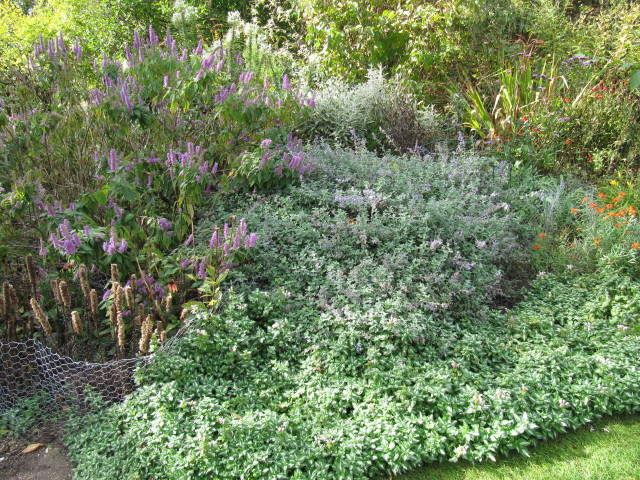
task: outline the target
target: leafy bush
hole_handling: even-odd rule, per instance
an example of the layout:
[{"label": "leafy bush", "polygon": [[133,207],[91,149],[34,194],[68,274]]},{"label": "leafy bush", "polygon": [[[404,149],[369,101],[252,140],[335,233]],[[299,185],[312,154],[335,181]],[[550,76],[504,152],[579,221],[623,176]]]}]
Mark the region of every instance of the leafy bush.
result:
[{"label": "leafy bush", "polygon": [[84,420],[66,438],[80,478],[201,478],[207,476],[273,478],[367,478],[398,473],[427,460],[487,459],[514,449],[523,452],[532,444],[610,412],[638,409],[640,401],[633,387],[638,380],[636,321],[637,290],[626,272],[602,267],[595,275],[575,278],[547,274],[534,281],[525,301],[508,313],[493,312],[488,306],[507,285],[506,267],[525,260],[530,250],[524,245],[535,226],[526,227],[515,215],[530,203],[535,181],[516,182],[516,174],[494,173],[485,159],[377,158],[367,153],[336,152],[326,148],[311,151],[317,165],[299,186],[289,186],[283,194],[249,193],[242,189],[209,212],[214,223],[232,211],[243,212],[252,225],[259,225],[260,243],[247,264],[230,272],[232,288],[221,312],[192,309],[192,330],[140,374],[141,388],[125,402]]},{"label": "leafy bush", "polygon": [[453,135],[445,129],[445,123],[431,107],[421,111],[413,95],[395,83],[386,80],[381,70],[369,70],[367,82],[350,86],[340,80],[334,79],[323,85],[315,94],[315,107],[311,115],[301,130],[307,137],[323,139],[338,145],[354,147],[358,143],[363,141],[370,150],[392,150],[403,153],[421,147],[433,150],[433,144],[435,139]]}]

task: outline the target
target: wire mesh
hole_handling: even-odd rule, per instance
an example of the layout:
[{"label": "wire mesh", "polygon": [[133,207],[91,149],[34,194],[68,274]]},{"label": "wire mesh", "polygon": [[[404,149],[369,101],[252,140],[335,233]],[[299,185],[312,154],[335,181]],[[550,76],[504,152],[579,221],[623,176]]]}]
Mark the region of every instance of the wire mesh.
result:
[{"label": "wire mesh", "polygon": [[78,361],[54,352],[48,347],[33,339],[22,342],[0,342],[0,414],[18,406],[23,399],[36,397],[40,398],[40,406],[43,415],[72,408],[80,412],[88,410],[87,399],[88,392],[97,392],[105,403],[110,404],[120,401],[135,388],[133,375],[137,366],[148,361],[148,357],[144,357],[111,361],[103,363],[93,363]]}]

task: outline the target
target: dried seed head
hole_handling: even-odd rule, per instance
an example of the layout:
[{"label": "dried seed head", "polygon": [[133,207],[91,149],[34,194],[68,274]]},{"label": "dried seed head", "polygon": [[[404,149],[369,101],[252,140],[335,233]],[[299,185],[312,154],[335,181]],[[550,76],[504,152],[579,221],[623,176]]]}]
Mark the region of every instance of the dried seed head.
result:
[{"label": "dried seed head", "polygon": [[90,293],[91,289],[89,284],[87,267],[83,264],[79,265],[78,275],[79,279],[81,288],[85,299],[90,299]]},{"label": "dried seed head", "polygon": [[137,276],[134,274],[132,274],[130,278],[130,285],[132,289],[134,294],[136,293],[137,285]]},{"label": "dried seed head", "polygon": [[111,326],[116,326],[117,318],[117,310],[115,304],[112,304],[109,308],[109,318]]},{"label": "dried seed head", "polygon": [[181,312],[180,318],[180,322],[182,322],[184,321],[186,317],[189,312],[187,309],[183,309]]},{"label": "dried seed head", "polygon": [[34,291],[37,289],[37,280],[36,269],[33,260],[33,256],[30,254],[26,256],[26,266],[28,277]]},{"label": "dried seed head", "polygon": [[237,217],[235,215],[231,215],[229,218],[229,221],[230,227],[234,227],[235,223]]},{"label": "dried seed head", "polygon": [[141,329],[141,337],[139,343],[139,348],[140,354],[145,355],[149,353],[149,343],[151,338],[153,325],[150,314],[148,315],[142,324]]},{"label": "dried seed head", "polygon": [[163,344],[166,339],[166,332],[164,328],[163,323],[162,321],[157,321],[156,325],[156,329],[154,333],[160,341]]},{"label": "dried seed head", "polygon": [[36,300],[33,297],[30,302],[33,311],[45,334],[50,337],[52,333],[52,330],[50,324],[46,315]]},{"label": "dried seed head", "polygon": [[118,312],[121,313],[123,312],[123,292],[122,288],[118,282],[114,282],[112,291],[114,294],[114,303],[116,306]]},{"label": "dried seed head", "polygon": [[172,305],[172,295],[167,295],[164,300],[165,306],[165,310],[168,315],[171,311]]},{"label": "dried seed head", "polygon": [[58,278],[54,278],[50,283],[51,288],[55,303],[59,305],[63,304],[62,303],[62,300],[60,294],[60,281]]},{"label": "dried seed head", "polygon": [[8,284],[9,296],[11,303],[11,308],[10,312],[13,311],[17,318],[20,316],[18,311],[19,303],[18,297],[15,288],[10,284]]},{"label": "dried seed head", "polygon": [[71,315],[72,327],[74,332],[77,336],[81,336],[82,334],[83,329],[80,315],[78,311],[72,311]]},{"label": "dried seed head", "polygon": [[112,264],[110,265],[111,279],[112,283],[119,282],[120,278],[119,276],[119,272],[117,264]]},{"label": "dried seed head", "polygon": [[71,308],[71,300],[70,293],[68,285],[65,281],[60,281],[59,284],[59,289],[60,297],[62,301],[62,304],[67,308]]},{"label": "dried seed head", "polygon": [[144,306],[141,302],[138,306],[138,314],[135,319],[135,322],[136,326],[140,326],[142,323],[144,319]]},{"label": "dried seed head", "polygon": [[132,286],[128,286],[124,288],[124,292],[127,305],[129,310],[134,310],[135,306],[134,298],[133,293],[133,289],[130,287]]},{"label": "dried seed head", "polygon": [[117,343],[118,349],[121,355],[125,354],[124,353],[125,343],[125,329],[124,320],[121,313],[119,311],[117,314]]},{"label": "dried seed head", "polygon": [[95,289],[90,290],[90,308],[92,313],[96,315],[98,308],[98,300],[97,293]]},{"label": "dried seed head", "polygon": [[7,317],[10,310],[10,303],[11,301],[9,291],[9,286],[8,282],[4,282],[3,285],[0,306],[0,311],[3,316]]}]

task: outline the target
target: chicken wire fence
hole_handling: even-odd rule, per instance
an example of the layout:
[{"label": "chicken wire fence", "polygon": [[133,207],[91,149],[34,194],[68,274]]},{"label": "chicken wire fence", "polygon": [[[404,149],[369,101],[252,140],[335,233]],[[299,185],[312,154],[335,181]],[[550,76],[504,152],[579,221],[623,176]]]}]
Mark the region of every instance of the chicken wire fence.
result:
[{"label": "chicken wire fence", "polygon": [[34,339],[29,339],[23,342],[0,342],[0,415],[19,408],[24,400],[38,398],[38,412],[31,412],[32,415],[39,415],[43,421],[52,414],[70,409],[79,412],[88,410],[88,397],[93,392],[98,393],[105,403],[110,404],[120,401],[135,388],[133,377],[136,367],[149,360],[150,356],[99,363],[76,361],[69,357],[61,355]]}]

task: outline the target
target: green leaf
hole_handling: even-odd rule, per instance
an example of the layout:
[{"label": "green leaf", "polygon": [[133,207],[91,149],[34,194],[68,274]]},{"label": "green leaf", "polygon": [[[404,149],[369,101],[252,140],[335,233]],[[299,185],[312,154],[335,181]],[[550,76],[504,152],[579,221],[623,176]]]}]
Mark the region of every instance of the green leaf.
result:
[{"label": "green leaf", "polygon": [[640,84],[640,69],[637,69],[636,71],[632,73],[630,79],[629,83],[629,87],[631,91],[635,90]]}]

